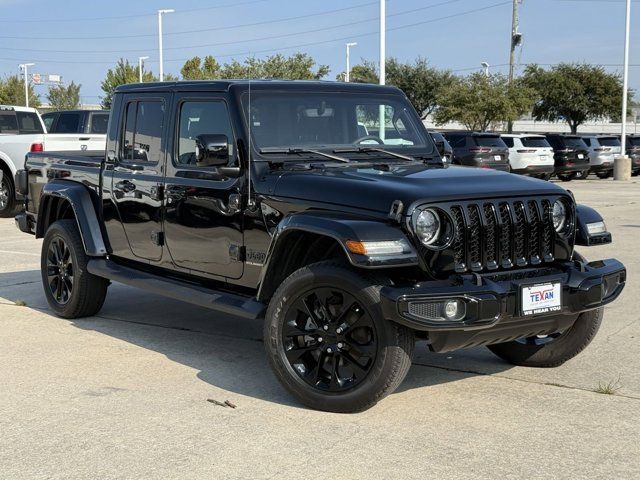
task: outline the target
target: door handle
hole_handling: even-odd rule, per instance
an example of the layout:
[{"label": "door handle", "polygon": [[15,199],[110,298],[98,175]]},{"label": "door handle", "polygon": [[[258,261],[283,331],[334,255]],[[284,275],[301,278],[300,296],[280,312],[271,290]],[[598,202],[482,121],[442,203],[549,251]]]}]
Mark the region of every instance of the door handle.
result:
[{"label": "door handle", "polygon": [[90,137],[81,137],[80,136],[79,141],[88,141],[92,138]]},{"label": "door handle", "polygon": [[132,182],[128,180],[123,180],[115,184],[116,188],[126,193],[133,191],[136,189],[136,185]]}]

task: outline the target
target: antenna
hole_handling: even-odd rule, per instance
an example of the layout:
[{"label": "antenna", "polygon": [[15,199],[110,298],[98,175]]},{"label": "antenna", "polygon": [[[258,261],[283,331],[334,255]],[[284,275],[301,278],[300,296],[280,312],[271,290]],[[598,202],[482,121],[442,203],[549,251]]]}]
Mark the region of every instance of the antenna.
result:
[{"label": "antenna", "polygon": [[251,68],[250,70],[248,88],[248,113],[247,117],[248,125],[248,153],[247,157],[248,179],[248,187],[247,192],[248,196],[247,201],[247,207],[253,207],[254,205],[253,199],[251,193],[252,167],[251,163],[252,151],[252,140],[251,129],[252,125],[251,108]]}]

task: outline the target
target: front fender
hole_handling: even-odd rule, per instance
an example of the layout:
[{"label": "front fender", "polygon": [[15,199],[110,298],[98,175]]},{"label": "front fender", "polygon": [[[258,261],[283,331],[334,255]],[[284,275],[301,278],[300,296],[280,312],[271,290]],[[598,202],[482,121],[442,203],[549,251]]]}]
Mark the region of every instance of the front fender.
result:
[{"label": "front fender", "polygon": [[[585,205],[576,205],[576,245],[589,246],[612,243],[612,237],[611,233],[607,231],[602,216],[594,209]],[[603,230],[599,230],[593,229],[602,222]]]},{"label": "front fender", "polygon": [[46,184],[43,189],[41,195],[38,214],[38,221],[36,227],[36,238],[44,237],[46,224],[45,219],[49,218],[53,198],[61,198],[69,202],[73,210],[87,255],[92,256],[103,256],[107,254],[107,250],[95,206],[88,189],[79,183],[61,180],[53,180]]},{"label": "front fender", "polygon": [[[287,254],[287,238],[298,231],[333,238],[341,247],[350,263],[356,267],[369,269],[413,266],[418,265],[418,254],[399,226],[382,221],[370,220],[352,215],[342,213],[320,212],[303,212],[287,216],[278,225],[272,238],[261,273],[258,297],[260,299],[264,285],[268,282],[278,260]],[[346,244],[349,240],[359,242],[379,242],[404,240],[407,248],[401,253],[378,255],[353,253]]]}]

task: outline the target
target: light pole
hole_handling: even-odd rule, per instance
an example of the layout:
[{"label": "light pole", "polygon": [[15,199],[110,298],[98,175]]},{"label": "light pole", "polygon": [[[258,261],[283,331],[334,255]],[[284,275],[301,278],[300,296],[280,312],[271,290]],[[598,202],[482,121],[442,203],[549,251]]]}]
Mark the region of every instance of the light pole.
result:
[{"label": "light pole", "polygon": [[627,102],[629,55],[630,24],[631,6],[631,0],[626,0],[625,34],[624,55],[623,78],[623,91],[622,106],[621,129],[621,154],[619,158],[614,161],[614,180],[629,180],[631,171],[631,162],[626,156],[626,129],[627,107]]},{"label": "light pole", "polygon": [[484,71],[486,77],[489,77],[489,70],[490,64],[489,64],[486,62],[481,62],[481,66],[483,67]]},{"label": "light pole", "polygon": [[162,14],[172,13],[176,11],[173,9],[161,9],[157,11],[158,15],[158,31],[159,53],[159,80],[163,81],[164,76],[163,73],[163,51],[162,18]]},{"label": "light pole", "polygon": [[346,68],[345,81],[348,83],[350,80],[350,48],[354,46],[357,46],[357,42],[348,42],[350,43],[346,43]]},{"label": "light pole", "polygon": [[29,101],[28,94],[29,96],[28,87],[28,67],[33,65],[34,67],[35,63],[25,63],[19,65],[19,68],[23,70],[24,76],[25,101],[25,106],[29,108]]},{"label": "light pole", "polygon": [[[380,0],[379,10],[380,22],[379,33],[380,39],[379,56],[380,67],[379,84],[381,85],[385,85],[386,79],[386,0]],[[385,105],[379,105],[379,138],[384,141],[385,137]]]},{"label": "light pole", "polygon": [[143,61],[150,58],[147,56],[141,56],[143,57],[139,57],[138,61],[139,75],[139,82],[142,83],[143,81]]}]

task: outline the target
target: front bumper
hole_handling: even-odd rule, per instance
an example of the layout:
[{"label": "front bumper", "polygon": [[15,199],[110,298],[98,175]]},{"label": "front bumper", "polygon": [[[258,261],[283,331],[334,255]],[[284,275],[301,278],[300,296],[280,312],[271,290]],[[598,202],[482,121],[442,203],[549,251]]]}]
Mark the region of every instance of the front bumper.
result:
[{"label": "front bumper", "polygon": [[[603,306],[615,300],[623,290],[626,279],[626,268],[615,258],[587,263],[576,261],[559,263],[556,267],[471,275],[457,275],[446,281],[423,282],[409,287],[383,287],[381,291],[382,307],[385,318],[399,323],[415,330],[432,332],[443,331],[459,331],[490,330],[505,323],[522,322],[522,336],[528,336],[531,325],[563,317],[574,319],[577,314]],[[546,283],[560,282],[562,289],[562,310],[543,315],[523,316],[521,312],[521,287]],[[410,305],[443,299],[460,299],[466,303],[466,316],[459,321],[433,321],[410,314]]]}]

